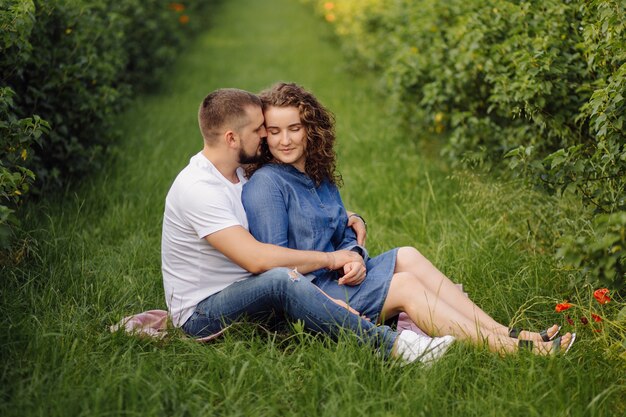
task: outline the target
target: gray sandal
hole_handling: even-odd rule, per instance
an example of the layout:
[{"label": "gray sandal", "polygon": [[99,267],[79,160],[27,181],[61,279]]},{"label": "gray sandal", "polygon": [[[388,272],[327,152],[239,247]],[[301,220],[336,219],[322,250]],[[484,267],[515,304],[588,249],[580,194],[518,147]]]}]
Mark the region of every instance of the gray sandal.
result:
[{"label": "gray sandal", "polygon": [[[544,330],[539,333],[543,341],[546,342],[554,340],[558,334],[562,326],[558,326],[557,331],[551,336],[548,335],[547,330]],[[523,329],[517,328],[509,328],[509,337],[517,339],[522,330]]]},{"label": "gray sandal", "polygon": [[[550,352],[551,355],[556,355],[561,353],[562,347],[561,345],[562,339],[560,336],[552,340],[552,348]],[[527,350],[532,351],[534,347],[534,342],[530,340],[518,340],[518,346],[520,350]],[[572,337],[570,343],[565,349],[564,354],[568,352],[574,343],[576,339],[576,333],[572,333]]]}]

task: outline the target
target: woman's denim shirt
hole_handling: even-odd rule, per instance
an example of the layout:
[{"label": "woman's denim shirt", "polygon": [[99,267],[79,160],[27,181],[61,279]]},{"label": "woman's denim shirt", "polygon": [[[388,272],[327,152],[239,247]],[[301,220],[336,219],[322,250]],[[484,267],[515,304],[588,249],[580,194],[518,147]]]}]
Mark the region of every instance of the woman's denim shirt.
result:
[{"label": "woman's denim shirt", "polygon": [[[243,187],[242,200],[247,215],[250,233],[259,241],[299,250],[311,250],[327,252],[343,249],[358,251],[365,259],[367,255],[365,248],[357,245],[356,236],[353,230],[347,226],[347,214],[336,186],[326,180],[317,188],[312,179],[292,166],[285,164],[268,164],[259,169]],[[327,274],[326,269],[312,272],[317,277]]]}]

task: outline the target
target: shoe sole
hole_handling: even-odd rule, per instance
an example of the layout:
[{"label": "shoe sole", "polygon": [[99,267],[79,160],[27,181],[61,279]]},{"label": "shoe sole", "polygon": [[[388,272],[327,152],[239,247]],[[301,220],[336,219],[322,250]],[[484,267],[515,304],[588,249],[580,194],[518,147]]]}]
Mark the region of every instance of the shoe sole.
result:
[{"label": "shoe sole", "polygon": [[565,353],[566,353],[570,350],[574,343],[576,339],[576,333],[572,333],[572,338],[567,348],[566,347]]}]

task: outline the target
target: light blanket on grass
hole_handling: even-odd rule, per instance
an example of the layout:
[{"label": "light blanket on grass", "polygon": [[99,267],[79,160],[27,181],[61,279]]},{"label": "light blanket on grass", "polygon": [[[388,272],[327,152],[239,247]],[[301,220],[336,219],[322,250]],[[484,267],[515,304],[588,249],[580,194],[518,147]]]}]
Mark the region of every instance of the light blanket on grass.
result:
[{"label": "light blanket on grass", "polygon": [[[137,314],[125,317],[117,323],[109,327],[111,332],[116,332],[122,330],[129,334],[140,337],[145,337],[159,339],[165,337],[172,328],[168,326],[168,312],[165,310],[150,310]],[[191,339],[200,342],[207,342],[218,337],[226,331],[227,327],[214,334],[200,338],[193,338]]]}]

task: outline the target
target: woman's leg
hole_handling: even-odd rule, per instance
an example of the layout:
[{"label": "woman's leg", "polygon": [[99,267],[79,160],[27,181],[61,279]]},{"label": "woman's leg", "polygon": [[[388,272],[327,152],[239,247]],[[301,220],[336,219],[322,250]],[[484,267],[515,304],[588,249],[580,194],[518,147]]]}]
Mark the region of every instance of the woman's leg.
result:
[{"label": "woman's leg", "polygon": [[[403,247],[398,250],[395,273],[406,272],[411,273],[417,277],[423,285],[447,304],[454,307],[456,310],[467,318],[479,323],[481,328],[486,329],[498,334],[508,336],[508,327],[504,326],[497,322],[474,303],[447,277],[440,271],[426,258],[418,251],[412,247]],[[534,332],[522,331],[518,338],[536,341],[542,341],[541,336]],[[554,325],[547,330],[549,338],[558,332],[558,326]]]},{"label": "woman's leg", "polygon": [[[390,317],[402,311],[406,312],[414,322],[433,335],[451,334],[461,340],[466,340],[476,344],[486,344],[491,351],[498,352],[513,352],[518,350],[518,341],[493,330],[491,325],[483,327],[480,321],[473,318],[469,318],[424,285],[418,277],[408,272],[394,273],[387,297],[384,304],[382,313],[385,317]],[[550,352],[553,344],[549,342],[535,342],[534,352],[540,354],[546,354]],[[562,346],[569,346],[572,335],[568,333],[562,337]],[[497,322],[490,318],[490,322],[494,322],[499,326]]]}]

